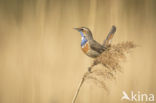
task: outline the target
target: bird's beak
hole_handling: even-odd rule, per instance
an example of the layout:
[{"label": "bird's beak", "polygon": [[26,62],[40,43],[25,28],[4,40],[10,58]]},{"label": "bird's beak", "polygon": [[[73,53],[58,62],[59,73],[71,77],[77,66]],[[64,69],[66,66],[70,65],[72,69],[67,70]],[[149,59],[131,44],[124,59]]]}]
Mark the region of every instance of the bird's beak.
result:
[{"label": "bird's beak", "polygon": [[72,28],[78,31],[81,31],[81,28]]}]

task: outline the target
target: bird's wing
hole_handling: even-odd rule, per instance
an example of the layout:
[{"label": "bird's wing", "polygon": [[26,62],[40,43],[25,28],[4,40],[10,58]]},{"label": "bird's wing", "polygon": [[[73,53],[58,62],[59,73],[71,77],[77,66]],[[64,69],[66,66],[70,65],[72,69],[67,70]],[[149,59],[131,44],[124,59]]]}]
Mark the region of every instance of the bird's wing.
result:
[{"label": "bird's wing", "polygon": [[100,53],[102,53],[105,49],[106,48],[94,40],[93,39],[90,43],[90,45],[91,49],[92,49]]},{"label": "bird's wing", "polygon": [[109,46],[114,35],[116,31],[116,28],[113,24],[112,28],[108,34],[106,38],[103,43],[104,48],[105,47]]}]

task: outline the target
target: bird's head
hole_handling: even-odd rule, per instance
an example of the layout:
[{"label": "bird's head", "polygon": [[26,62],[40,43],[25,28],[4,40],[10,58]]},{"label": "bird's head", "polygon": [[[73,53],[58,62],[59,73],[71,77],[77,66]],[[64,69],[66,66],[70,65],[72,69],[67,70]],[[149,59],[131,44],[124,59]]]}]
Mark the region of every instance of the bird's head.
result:
[{"label": "bird's head", "polygon": [[79,27],[81,28],[73,28],[76,30],[79,32],[80,32],[82,40],[84,38],[88,40],[92,40],[93,39],[92,34],[89,28],[83,27]]}]

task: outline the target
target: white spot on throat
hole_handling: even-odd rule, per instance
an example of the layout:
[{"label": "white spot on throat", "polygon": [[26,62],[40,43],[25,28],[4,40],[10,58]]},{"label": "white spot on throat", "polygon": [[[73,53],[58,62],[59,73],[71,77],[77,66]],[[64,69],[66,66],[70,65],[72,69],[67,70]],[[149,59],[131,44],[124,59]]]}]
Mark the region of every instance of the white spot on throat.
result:
[{"label": "white spot on throat", "polygon": [[84,40],[86,38],[82,37],[81,36],[81,40]]}]

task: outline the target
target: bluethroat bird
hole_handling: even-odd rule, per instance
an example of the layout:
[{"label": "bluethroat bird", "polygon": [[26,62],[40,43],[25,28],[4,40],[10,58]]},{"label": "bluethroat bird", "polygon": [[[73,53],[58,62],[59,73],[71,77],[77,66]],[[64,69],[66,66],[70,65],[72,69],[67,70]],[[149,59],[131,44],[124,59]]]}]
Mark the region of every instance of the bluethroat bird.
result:
[{"label": "bluethroat bird", "polygon": [[89,28],[85,27],[77,28],[73,28],[80,32],[81,36],[81,48],[84,53],[88,56],[94,58],[98,57],[101,53],[105,51],[110,45],[110,44],[115,32],[116,32],[116,27],[114,26],[112,26],[112,29],[111,29],[103,43],[104,44],[101,44],[94,40],[92,33]]}]

